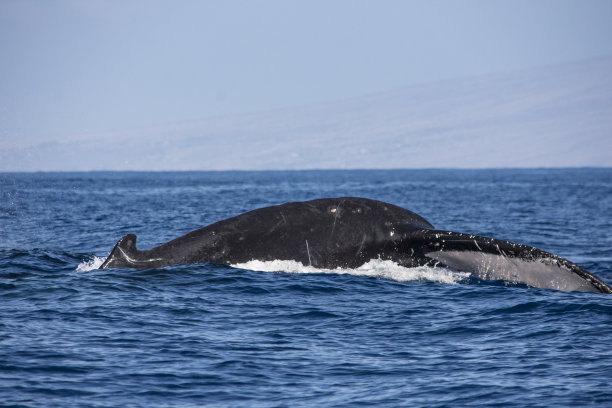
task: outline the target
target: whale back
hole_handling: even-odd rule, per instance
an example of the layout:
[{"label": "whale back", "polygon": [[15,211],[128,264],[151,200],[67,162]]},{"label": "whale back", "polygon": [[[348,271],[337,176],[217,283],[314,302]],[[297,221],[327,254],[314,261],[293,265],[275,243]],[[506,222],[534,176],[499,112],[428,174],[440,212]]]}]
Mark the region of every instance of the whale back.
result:
[{"label": "whale back", "polygon": [[612,289],[607,284],[583,269],[567,260],[536,248],[497,239],[434,229],[433,225],[418,214],[391,204],[364,198],[342,197],[290,203],[257,209],[210,225],[151,249],[141,251],[136,248],[136,235],[128,234],[119,241],[101,268],[115,267],[154,268],[178,264],[209,262],[236,265],[254,260],[263,261],[288,260],[319,268],[355,268],[375,258],[393,261],[404,267],[439,266],[470,273],[475,277],[487,280],[499,280],[523,283],[533,287],[612,293]]},{"label": "whale back", "polygon": [[294,202],[258,209],[218,222],[198,231],[192,232],[194,238],[203,234],[216,237],[214,246],[216,251],[205,256],[209,261],[223,263],[242,263],[255,259],[265,261],[284,259],[292,259],[307,265],[322,267],[352,267],[364,262],[368,256],[373,256],[370,252],[378,250],[379,244],[384,243],[399,230],[433,229],[433,225],[416,213],[394,205],[375,200],[351,197],[318,199],[305,202]]},{"label": "whale back", "polygon": [[293,260],[317,267],[351,267],[358,266],[377,254],[381,243],[385,243],[398,231],[432,229],[433,225],[416,213],[394,205],[375,200],[352,197],[318,199],[304,202],[292,202],[253,210],[212,224],[149,250],[139,251],[136,247],[136,235],[129,234],[121,238],[101,268],[116,267],[153,268],[177,264],[208,262],[231,264],[241,263],[256,259],[264,261],[281,260]]}]

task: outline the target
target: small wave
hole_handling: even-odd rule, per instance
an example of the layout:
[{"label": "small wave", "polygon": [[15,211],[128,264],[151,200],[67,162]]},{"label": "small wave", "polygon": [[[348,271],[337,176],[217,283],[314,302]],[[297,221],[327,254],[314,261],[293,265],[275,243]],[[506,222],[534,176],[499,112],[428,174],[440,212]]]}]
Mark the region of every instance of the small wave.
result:
[{"label": "small wave", "polygon": [[412,268],[404,267],[392,261],[377,259],[373,259],[359,267],[352,269],[345,268],[327,269],[316,268],[311,266],[306,266],[299,262],[291,260],[286,260],[264,261],[254,260],[244,263],[234,264],[233,267],[257,271],[272,272],[303,273],[325,273],[346,274],[375,277],[401,282],[410,281],[429,281],[448,284],[458,284],[467,279],[471,275],[468,273],[456,272],[440,267],[429,267],[425,266]]},{"label": "small wave", "polygon": [[77,272],[85,272],[97,269],[101,266],[105,259],[95,256],[91,259],[87,260],[85,260],[78,265],[76,269]]}]

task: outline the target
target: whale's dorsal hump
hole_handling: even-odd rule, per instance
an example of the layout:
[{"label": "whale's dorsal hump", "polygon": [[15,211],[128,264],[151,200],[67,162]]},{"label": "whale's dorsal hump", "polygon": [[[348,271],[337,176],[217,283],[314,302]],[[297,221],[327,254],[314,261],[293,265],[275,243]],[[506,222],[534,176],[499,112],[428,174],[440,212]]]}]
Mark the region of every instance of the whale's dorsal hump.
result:
[{"label": "whale's dorsal hump", "polygon": [[134,234],[127,234],[118,241],[111,253],[105,262],[101,265],[100,269],[111,267],[121,267],[130,266],[134,261],[135,255],[138,251],[136,246],[137,236]]}]

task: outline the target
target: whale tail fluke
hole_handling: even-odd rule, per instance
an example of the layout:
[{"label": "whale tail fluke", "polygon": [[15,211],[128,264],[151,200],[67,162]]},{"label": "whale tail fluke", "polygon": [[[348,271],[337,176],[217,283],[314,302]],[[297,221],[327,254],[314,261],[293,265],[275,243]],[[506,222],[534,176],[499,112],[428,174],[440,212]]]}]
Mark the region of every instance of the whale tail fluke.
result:
[{"label": "whale tail fluke", "polygon": [[125,267],[133,267],[138,251],[136,245],[137,236],[134,234],[127,234],[118,241],[108,257],[100,267],[99,269],[111,268],[118,267],[116,268]]}]

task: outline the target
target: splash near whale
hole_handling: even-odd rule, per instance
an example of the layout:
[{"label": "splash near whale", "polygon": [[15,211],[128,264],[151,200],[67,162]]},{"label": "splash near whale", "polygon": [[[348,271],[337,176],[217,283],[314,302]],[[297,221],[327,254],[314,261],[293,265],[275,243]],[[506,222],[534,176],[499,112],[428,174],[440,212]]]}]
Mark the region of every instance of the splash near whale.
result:
[{"label": "splash near whale", "polygon": [[612,293],[612,288],[603,281],[577,265],[559,256],[522,244],[480,236],[435,229],[433,225],[416,213],[391,204],[365,198],[343,197],[290,203],[257,209],[210,225],[148,250],[137,250],[135,234],[129,234],[120,239],[100,268],[159,268],[172,265],[206,262],[234,265],[255,261],[292,261],[317,268],[357,268],[375,259],[392,261],[407,268],[426,266],[442,267],[459,272],[465,272],[484,280],[500,280],[525,284],[532,287],[571,291]]}]

